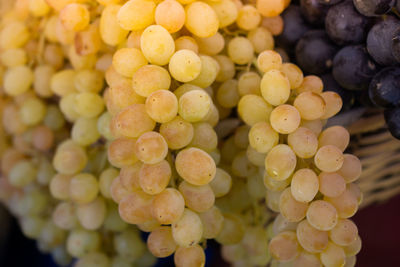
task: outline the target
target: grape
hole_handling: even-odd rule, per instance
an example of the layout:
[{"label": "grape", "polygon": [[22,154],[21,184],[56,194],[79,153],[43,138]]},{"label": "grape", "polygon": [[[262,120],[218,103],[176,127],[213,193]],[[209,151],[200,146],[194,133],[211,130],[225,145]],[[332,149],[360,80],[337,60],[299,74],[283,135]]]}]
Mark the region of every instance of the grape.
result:
[{"label": "grape", "polygon": [[261,16],[255,7],[251,5],[245,5],[239,10],[238,15],[236,21],[238,27],[244,30],[249,30],[247,31],[254,29],[260,24],[261,20]]},{"label": "grape", "polygon": [[391,43],[391,48],[393,57],[395,57],[396,61],[399,62],[400,62],[400,31],[398,30],[396,30],[393,35],[393,37]]},{"label": "grape", "polygon": [[66,245],[68,253],[75,257],[80,257],[84,256],[87,252],[93,252],[97,250],[100,244],[100,235],[98,232],[81,229],[78,228],[71,231],[68,236]]},{"label": "grape", "polygon": [[324,87],[324,91],[332,91],[340,95],[341,98],[343,102],[343,109],[341,110],[345,111],[349,110],[354,103],[354,94],[352,91],[346,90],[339,85],[334,78],[332,74],[325,74],[320,77],[323,81]]},{"label": "grape", "polygon": [[288,143],[289,145],[299,158],[310,158],[314,156],[317,151],[318,147],[318,141],[315,134],[310,129],[303,127],[299,127],[298,129],[288,135]]},{"label": "grape", "polygon": [[280,261],[288,261],[292,260],[298,255],[299,251],[299,245],[297,241],[296,235],[294,232],[290,231],[286,231],[277,235],[273,238],[272,239],[269,244],[269,250],[273,258],[274,258]]},{"label": "grape", "polygon": [[135,148],[134,152],[138,159],[147,164],[155,164],[161,162],[166,156],[168,152],[168,147],[166,142],[164,138],[159,133],[155,132],[148,132],[141,135],[137,140],[135,144]]},{"label": "grape", "polygon": [[79,267],[93,267],[97,266],[101,267],[105,267],[109,266],[109,258],[103,253],[97,252],[93,252],[85,255],[76,262],[74,266]]},{"label": "grape", "polygon": [[170,60],[169,65],[169,71],[174,78],[179,81],[183,82],[187,82],[192,81],[199,76],[202,68],[202,62],[199,56],[194,52],[190,50],[185,49],[177,51],[173,54]]},{"label": "grape", "polygon": [[118,73],[127,77],[132,77],[135,72],[141,67],[147,64],[147,60],[146,59],[140,50],[135,48],[123,48],[118,50],[117,50],[113,56],[112,63],[113,66]]},{"label": "grape", "polygon": [[72,177],[70,181],[69,188],[69,193],[71,200],[79,204],[86,204],[92,201],[97,197],[99,190],[98,182],[95,176],[91,174],[87,173],[82,173]]},{"label": "grape", "polygon": [[317,26],[324,25],[326,15],[329,8],[328,6],[322,4],[317,0],[301,0],[300,3],[301,12],[304,17],[309,23],[314,25]]},{"label": "grape", "polygon": [[143,191],[149,194],[153,195],[157,194],[161,192],[165,189],[169,182],[171,177],[171,168],[168,162],[163,159],[161,162],[153,164],[143,164],[140,169],[139,174],[139,184]]},{"label": "grape", "polygon": [[281,70],[285,75],[288,79],[292,90],[293,89],[300,87],[303,81],[304,76],[302,71],[299,67],[294,64],[290,63],[283,63],[281,69]]},{"label": "grape", "polygon": [[231,167],[232,174],[238,177],[242,177],[244,178],[252,176],[256,174],[257,170],[257,168],[249,162],[248,157],[247,159],[246,151],[241,151],[241,152],[237,154],[234,158],[232,162]]},{"label": "grape", "polygon": [[342,246],[347,246],[354,242],[356,239],[358,235],[358,230],[356,225],[352,221],[348,219],[343,219],[345,220],[339,220],[337,224],[334,228],[330,230],[329,235],[331,240],[336,244]]},{"label": "grape", "polygon": [[185,205],[185,201],[182,195],[178,190],[171,188],[167,188],[153,198],[152,205],[152,211],[153,217],[157,219],[160,223],[165,224],[170,224],[174,223],[179,220],[183,213]]},{"label": "grape", "polygon": [[141,36],[141,46],[142,52],[148,61],[153,64],[159,65],[163,65],[167,64],[175,50],[175,45],[172,37],[166,29],[159,25],[151,25],[144,30]]},{"label": "grape", "polygon": [[216,96],[216,98],[218,102],[222,107],[227,108],[231,108],[236,107],[238,103],[240,98],[238,90],[238,81],[233,79],[223,82],[221,85],[218,89]]},{"label": "grape", "polygon": [[[277,15],[279,16],[267,17],[262,18],[261,24],[262,28],[264,28],[266,29],[274,36],[280,35],[283,32],[284,24],[282,17],[282,16]],[[272,40],[272,45],[274,42],[272,38]],[[247,37],[250,39],[251,39],[249,36]],[[266,43],[270,43],[269,41]]]},{"label": "grape", "polygon": [[238,92],[241,97],[245,95],[253,94],[256,95],[261,95],[260,88],[261,79],[259,75],[257,73],[253,72],[246,72],[239,76],[237,87],[238,87]]},{"label": "grape", "polygon": [[338,213],[333,205],[326,201],[321,200],[318,200],[311,202],[308,209],[306,214],[308,223],[313,227],[321,231],[327,231],[333,229],[336,225],[338,221]]},{"label": "grape", "polygon": [[395,67],[389,67],[383,69],[374,76],[369,86],[369,97],[374,104],[380,107],[387,108],[392,108],[398,106],[400,103],[400,95],[396,89],[399,87],[398,82],[398,78],[400,74],[400,69]]},{"label": "grape", "polygon": [[53,165],[56,170],[60,173],[65,174],[73,174],[77,173],[83,169],[87,162],[87,156],[85,150],[80,146],[71,140],[67,140],[60,144],[57,149],[53,158]]},{"label": "grape", "polygon": [[290,83],[288,79],[283,72],[273,69],[265,73],[262,78],[260,86],[262,95],[265,100],[270,104],[276,106],[283,104],[287,101],[290,95]]},{"label": "grape", "polygon": [[119,21],[117,18],[117,16],[121,7],[120,5],[107,5],[104,9],[101,15],[99,28],[101,37],[104,42],[109,45],[116,45],[122,42],[128,34],[128,31],[124,29],[119,25]]},{"label": "grape", "polygon": [[95,230],[100,228],[103,223],[105,219],[106,213],[106,204],[103,198],[99,197],[90,203],[78,205],[76,210],[76,214],[80,225],[89,230]]},{"label": "grape", "polygon": [[180,3],[176,1],[172,0],[168,0],[158,4],[155,10],[155,15],[154,17],[157,24],[162,26],[166,29],[171,33],[179,31],[183,26],[185,22],[185,13],[184,9]]},{"label": "grape", "polygon": [[318,192],[319,187],[320,189],[320,184],[318,180],[317,175],[310,169],[300,169],[295,172],[292,178],[291,185],[291,193],[294,199],[300,202],[308,202],[312,201]]},{"label": "grape", "polygon": [[117,19],[118,23],[123,29],[128,30],[140,30],[145,28],[150,25],[154,22],[154,15],[156,6],[154,2],[145,0],[130,0],[123,5],[119,10],[117,14]]},{"label": "grape", "polygon": [[387,126],[388,124],[388,129],[392,136],[398,139],[400,139],[400,108],[392,108],[394,109],[389,109],[385,110],[384,115]]},{"label": "grape", "polygon": [[265,168],[269,175],[274,179],[279,181],[287,179],[293,172],[296,166],[296,162],[297,162],[295,154],[289,146],[282,144],[280,144],[272,148],[270,151],[269,151],[265,160]]},{"label": "grape", "polygon": [[209,184],[214,193],[215,197],[221,197],[227,194],[229,191],[232,185],[232,179],[229,173],[224,170],[220,168],[216,168],[216,173],[214,178]]},{"label": "grape", "polygon": [[119,176],[118,176],[112,181],[110,189],[110,194],[115,203],[119,203],[125,196],[129,195],[130,191],[123,186],[121,182],[121,180]]},{"label": "grape", "polygon": [[179,99],[178,108],[178,112],[181,117],[185,120],[191,122],[197,122],[205,118],[209,111],[211,107],[212,101],[208,94],[202,90],[195,90],[184,93]]},{"label": "grape", "polygon": [[216,78],[216,81],[221,81],[219,82],[225,81],[231,79],[235,76],[235,72],[236,72],[234,64],[232,60],[228,57],[224,55],[217,55],[213,57],[218,63],[220,67],[219,71]]},{"label": "grape", "polygon": [[272,177],[266,172],[264,172],[263,179],[264,184],[267,189],[267,190],[274,191],[276,192],[281,191],[287,187],[291,182],[291,180],[290,178],[283,180],[276,180]]},{"label": "grape", "polygon": [[308,253],[304,251],[300,253],[298,257],[294,260],[293,265],[295,267],[309,266],[310,267],[320,267],[322,266],[320,260],[315,254]]},{"label": "grape", "polygon": [[67,5],[60,11],[60,13],[59,17],[62,24],[67,30],[80,31],[84,29],[88,26],[90,19],[90,14],[88,9],[85,5],[72,3]]},{"label": "grape", "polygon": [[284,9],[284,8],[288,6],[286,4],[287,2],[282,0],[278,1],[262,0],[258,0],[257,2],[256,0],[256,5],[257,9],[260,13],[262,15],[266,17],[270,17],[279,15]]},{"label": "grape", "polygon": [[272,128],[277,132],[283,134],[289,134],[293,132],[299,127],[301,119],[299,111],[294,106],[286,104],[282,104],[284,105],[280,105],[271,111],[270,120]]},{"label": "grape", "polygon": [[250,94],[244,96],[239,100],[238,107],[238,112],[240,116],[245,123],[249,125],[253,125],[258,122],[267,121],[270,114],[272,110],[272,106],[259,96]]},{"label": "grape", "polygon": [[195,1],[186,6],[185,9],[186,16],[185,27],[192,33],[197,36],[202,38],[209,37],[213,36],[218,30],[219,22],[218,17],[215,11],[207,4],[199,1]]},{"label": "grape", "polygon": [[282,14],[282,18],[285,23],[283,29],[282,33],[277,37],[277,43],[285,48],[294,48],[299,39],[310,29],[309,25],[306,22],[301,13],[300,7],[295,5],[290,5]]},{"label": "grape", "polygon": [[161,124],[160,129],[160,133],[164,138],[168,145],[169,149],[179,149],[184,147],[189,144],[192,140],[194,136],[194,128],[192,124],[177,116],[172,120],[168,122]]},{"label": "grape", "polygon": [[190,267],[203,266],[205,263],[206,257],[203,248],[198,245],[193,246],[188,248],[182,247],[177,248],[177,249],[174,255],[174,262],[177,267]]},{"label": "grape", "polygon": [[[25,92],[28,91],[33,82],[34,76],[34,75],[31,69],[26,66],[17,66],[9,69],[7,71],[4,75],[4,79],[3,83],[5,93],[6,93],[11,96],[15,96],[20,95]],[[24,77],[24,79],[20,79],[20,77]]]},{"label": "grape", "polygon": [[329,201],[336,209],[339,217],[342,218],[348,218],[353,216],[356,212],[358,208],[358,200],[351,190],[349,188],[345,188],[347,189],[340,195],[336,197],[326,197],[326,201]]},{"label": "grape", "polygon": [[221,0],[223,1],[213,2],[209,2],[209,4],[215,12],[218,18],[219,23],[219,27],[222,28],[234,23],[238,16],[238,9],[234,2],[233,1],[225,0]]},{"label": "grape", "polygon": [[286,188],[282,193],[280,197],[279,204],[279,209],[281,214],[290,222],[298,222],[302,220],[306,215],[306,213],[308,206],[306,203],[303,203],[296,200],[293,196],[291,192],[291,188]]},{"label": "grape", "polygon": [[257,152],[262,153],[266,153],[270,151],[274,146],[278,144],[279,138],[279,134],[276,132],[274,130],[269,123],[265,122],[258,122],[252,126],[248,135],[249,140],[250,144]]},{"label": "grape", "polygon": [[188,209],[185,209],[180,219],[176,222],[171,225],[173,239],[177,245],[184,247],[190,247],[196,245],[200,240],[202,236],[203,232],[203,226],[201,222],[200,217],[194,212]]},{"label": "grape", "polygon": [[325,114],[320,118],[322,119],[326,119],[332,117],[338,113],[341,109],[343,104],[342,100],[338,94],[334,92],[328,92],[330,91],[326,92],[322,92],[321,96],[324,100],[326,105],[326,110]]},{"label": "grape", "polygon": [[152,218],[151,211],[151,205],[153,196],[147,194],[140,190],[133,191],[135,192],[130,192],[122,198],[119,202],[119,213],[122,219],[126,222],[132,224],[137,224],[146,222]]},{"label": "grape", "polygon": [[342,248],[338,246],[331,242],[329,242],[327,247],[320,255],[321,262],[326,266],[344,266],[345,262],[345,254]]},{"label": "grape", "polygon": [[384,1],[375,0],[365,1],[353,0],[353,3],[359,12],[365,16],[371,17],[374,16],[379,16],[385,14],[390,11],[390,9],[394,6],[395,2],[396,1],[390,0],[382,0]]},{"label": "grape", "polygon": [[142,241],[138,232],[131,229],[127,229],[117,235],[115,235],[115,237],[113,241],[116,252],[121,256],[130,261],[134,261],[141,257],[144,253],[145,249],[145,247]]},{"label": "grape", "polygon": [[328,245],[329,240],[327,232],[318,230],[313,227],[313,226],[309,224],[307,220],[304,220],[298,224],[296,231],[296,233],[298,241],[302,247],[303,248],[308,252],[313,253],[318,253],[323,252]]},{"label": "grape", "polygon": [[321,95],[323,88],[324,85],[322,81],[318,76],[312,75],[308,75],[306,76],[305,76],[300,87],[296,88],[296,90],[299,94],[305,92],[313,92]]},{"label": "grape", "polygon": [[303,92],[296,97],[293,104],[299,112],[302,119],[309,120],[313,120],[321,118],[325,113],[326,111],[326,106],[325,102],[323,98],[317,94],[312,92]]},{"label": "grape", "polygon": [[361,240],[359,235],[357,235],[355,240],[352,243],[347,246],[343,247],[344,251],[346,255],[346,256],[350,257],[355,255],[358,254],[361,248],[362,244],[361,245]]},{"label": "grape", "polygon": [[319,189],[321,193],[325,196],[330,197],[337,197],[343,193],[345,191],[346,187],[346,181],[337,173],[331,173],[321,172],[319,175],[319,185],[320,185]]},{"label": "grape", "polygon": [[224,213],[226,214],[223,214],[224,218],[222,228],[220,232],[215,239],[219,243],[223,245],[229,245],[238,244],[243,238],[245,231],[243,223],[240,218],[233,214],[228,213]]},{"label": "grape", "polygon": [[191,141],[189,145],[193,147],[196,147],[208,152],[213,150],[216,149],[218,141],[217,135],[216,133],[210,124],[206,123],[198,123],[194,124],[194,133],[193,138]]},{"label": "grape", "polygon": [[69,189],[70,183],[72,176],[70,175],[56,174],[51,180],[49,186],[50,192],[53,197],[60,200],[65,200],[69,199],[69,194],[70,196]]},{"label": "grape", "polygon": [[214,205],[215,197],[214,193],[212,189],[208,184],[200,186],[191,185],[185,181],[183,181],[178,188],[183,197],[184,197],[186,206],[192,210],[198,212],[204,212],[210,209]]},{"label": "grape", "polygon": [[333,172],[337,171],[342,167],[344,160],[343,154],[340,149],[339,150],[336,146],[330,145],[326,145],[320,148],[319,148],[314,158],[314,162],[317,167],[322,171],[329,172]]},{"label": "grape", "polygon": [[1,31],[0,34],[0,46],[4,49],[18,48],[21,47],[28,41],[30,34],[28,29],[24,23],[20,21],[16,20],[9,22]]},{"label": "grape", "polygon": [[94,143],[100,138],[100,134],[97,129],[97,119],[95,118],[86,118],[82,117],[78,119],[77,119],[72,128],[71,134],[72,140],[82,146],[86,146],[90,145]]},{"label": "grape", "polygon": [[195,79],[190,81],[190,84],[193,84],[203,88],[205,88],[211,85],[215,80],[220,68],[218,62],[213,58],[209,56],[200,55],[201,65],[201,69],[199,74]]},{"label": "grape", "polygon": [[343,151],[346,149],[349,143],[350,139],[350,135],[346,129],[344,127],[340,126],[333,126],[326,129],[320,134],[319,139],[319,146],[321,147],[327,145],[333,145],[337,147]]},{"label": "grape", "polygon": [[113,166],[120,167],[131,165],[137,162],[138,158],[135,153],[136,141],[136,139],[120,138],[114,140],[109,144],[108,151],[108,159],[109,161]]},{"label": "grape", "polygon": [[159,90],[168,90],[170,86],[171,82],[171,78],[167,70],[159,66],[155,65],[144,65],[135,72],[132,77],[132,87],[135,92],[139,95],[144,97],[148,97],[152,93]]},{"label": "grape", "polygon": [[233,62],[237,64],[242,65],[247,64],[253,60],[254,53],[254,49],[251,43],[247,38],[243,37],[236,37],[232,39],[229,41],[227,48],[228,55]]}]

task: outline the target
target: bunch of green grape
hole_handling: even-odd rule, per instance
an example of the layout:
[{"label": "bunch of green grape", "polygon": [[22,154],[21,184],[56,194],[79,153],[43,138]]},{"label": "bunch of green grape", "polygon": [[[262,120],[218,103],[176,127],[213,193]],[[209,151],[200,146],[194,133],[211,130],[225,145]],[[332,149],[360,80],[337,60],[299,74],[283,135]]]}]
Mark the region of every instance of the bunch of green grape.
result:
[{"label": "bunch of green grape", "polygon": [[[238,0],[193,1],[113,0],[18,0],[10,8],[3,10],[0,25],[1,98],[2,128],[0,132],[1,169],[0,198],[18,219],[25,235],[36,240],[41,251],[50,252],[59,264],[64,265],[77,258],[76,267],[104,266],[117,267],[154,265],[156,259],[174,255],[175,266],[194,267],[204,266],[207,239],[214,239],[222,245],[222,257],[234,266],[267,266],[271,261],[274,266],[353,266],[361,244],[356,227],[348,218],[355,214],[362,195],[354,182],[362,171],[357,157],[343,153],[349,142],[349,133],[341,125],[323,129],[326,120],[341,111],[342,101],[336,93],[323,91],[322,80],[315,76],[305,76],[296,65],[285,62],[285,53],[274,47],[274,37],[283,29],[280,14],[290,2],[282,0],[259,0],[254,3],[244,3]],[[141,240],[140,231],[149,233],[146,241]],[[270,210],[280,213],[272,224],[274,214]]]}]

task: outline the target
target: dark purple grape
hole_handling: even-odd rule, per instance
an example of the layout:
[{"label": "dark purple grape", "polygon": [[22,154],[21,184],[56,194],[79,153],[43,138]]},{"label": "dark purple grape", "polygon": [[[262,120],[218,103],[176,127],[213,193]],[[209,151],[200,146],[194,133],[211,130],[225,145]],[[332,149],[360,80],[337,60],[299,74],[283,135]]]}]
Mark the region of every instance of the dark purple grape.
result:
[{"label": "dark purple grape", "polygon": [[395,0],[353,0],[354,5],[359,12],[365,16],[369,16],[370,17],[375,16],[379,16],[388,13],[394,5],[395,4]]},{"label": "dark purple grape", "polygon": [[319,3],[318,0],[301,0],[300,3],[301,11],[305,19],[311,24],[318,26],[323,26],[325,22],[325,19],[329,6]]},{"label": "dark purple grape", "polygon": [[397,62],[392,53],[392,39],[395,33],[400,27],[400,21],[396,18],[392,16],[388,16],[386,19],[379,22],[372,27],[368,34],[367,41],[367,49],[369,53],[375,61],[379,64],[386,66],[395,65]]},{"label": "dark purple grape", "polygon": [[313,30],[308,32],[298,41],[296,48],[296,60],[298,64],[306,73],[317,74],[321,74],[325,73],[331,69],[332,65],[332,61],[338,49],[329,39],[324,30]]},{"label": "dark purple grape", "polygon": [[363,16],[357,12],[353,5],[352,1],[346,1],[341,3],[330,8],[327,14],[325,21],[325,28],[327,33],[331,39],[339,45],[354,44],[362,43],[365,39],[367,35],[367,32],[370,21],[368,18]]},{"label": "dark purple grape", "polygon": [[342,86],[346,89],[351,90],[360,90],[367,89],[370,81],[378,70],[378,67],[369,56],[364,46],[362,45],[356,45],[352,46],[347,46],[343,48],[338,52],[334,58],[333,63],[333,68],[332,73],[336,81]]},{"label": "dark purple grape", "polygon": [[337,4],[343,1],[344,0],[318,0],[319,3],[330,6],[333,5]]},{"label": "dark purple grape", "polygon": [[320,76],[321,80],[322,79],[324,87],[324,91],[332,91],[337,93],[341,96],[343,103],[343,105],[341,111],[342,112],[349,110],[353,106],[354,102],[354,92],[352,91],[347,90],[340,86],[335,80],[331,73]]},{"label": "dark purple grape", "polygon": [[396,3],[396,8],[399,13],[400,11],[400,0],[397,0]]},{"label": "dark purple grape", "polygon": [[[397,62],[400,62],[400,28],[397,30],[396,30],[392,38],[392,42],[391,47],[393,57],[395,58]],[[399,1],[400,3],[400,0]]]},{"label": "dark purple grape", "polygon": [[385,110],[384,115],[386,123],[388,127],[389,131],[392,135],[394,137],[398,139],[400,139],[400,107],[396,107],[398,108],[389,109]]},{"label": "dark purple grape", "polygon": [[277,37],[277,41],[278,45],[288,50],[293,49],[297,42],[302,37],[304,33],[308,31],[311,28],[307,24],[301,14],[300,7],[295,5],[291,5],[282,13],[282,17],[284,21],[284,28],[282,33]]},{"label": "dark purple grape", "polygon": [[392,108],[400,105],[400,67],[387,67],[376,74],[370,83],[369,88],[369,96],[372,102],[376,105],[383,108]]}]

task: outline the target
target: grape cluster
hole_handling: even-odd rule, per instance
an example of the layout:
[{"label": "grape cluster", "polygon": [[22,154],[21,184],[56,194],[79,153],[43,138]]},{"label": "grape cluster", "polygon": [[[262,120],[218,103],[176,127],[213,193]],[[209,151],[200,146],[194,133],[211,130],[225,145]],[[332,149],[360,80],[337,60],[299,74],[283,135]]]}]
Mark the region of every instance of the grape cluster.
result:
[{"label": "grape cluster", "polygon": [[[323,129],[326,121],[340,111],[343,102],[337,93],[323,90],[323,81],[315,75],[304,76],[299,66],[286,62],[287,54],[281,49],[275,48],[274,37],[283,31],[283,20],[279,15],[291,2],[282,0],[259,0],[254,4],[228,0],[213,1],[169,0],[162,1],[142,0],[18,0],[9,7],[5,5],[0,23],[1,99],[2,128],[0,132],[1,164],[0,198],[18,219],[24,234],[36,240],[41,251],[50,252],[60,265],[66,265],[75,257],[77,267],[103,266],[107,267],[152,266],[157,259],[173,255],[175,266],[194,267],[204,266],[207,239],[214,239],[221,244],[222,257],[235,266],[266,266],[272,261],[272,265],[291,264],[298,266],[353,266],[361,243],[355,225],[349,219],[357,210],[361,197],[358,187],[352,183],[360,176],[361,166],[357,158],[344,152],[349,142],[349,133],[340,125]],[[142,241],[141,232],[148,232],[146,242]],[[273,215],[269,209],[280,213],[272,223]]]},{"label": "grape cluster", "polygon": [[400,139],[400,85],[399,81],[400,75],[400,34],[400,24],[399,13],[400,1],[390,0],[347,0],[341,1],[300,0],[300,5],[291,5],[284,13],[285,28],[282,34],[278,38],[280,44],[288,49],[295,51],[293,57],[302,69],[307,73],[320,75],[329,90],[333,90],[341,94],[346,109],[350,108],[354,103],[374,107],[385,109],[385,117],[389,130],[395,138]]}]

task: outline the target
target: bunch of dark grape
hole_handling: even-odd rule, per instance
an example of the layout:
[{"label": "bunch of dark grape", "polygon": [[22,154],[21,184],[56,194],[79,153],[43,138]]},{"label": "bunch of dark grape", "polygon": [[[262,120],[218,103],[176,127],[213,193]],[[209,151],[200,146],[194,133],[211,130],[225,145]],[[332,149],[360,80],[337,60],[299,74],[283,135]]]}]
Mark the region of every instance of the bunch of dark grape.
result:
[{"label": "bunch of dark grape", "polygon": [[278,44],[286,49],[305,73],[320,75],[324,83],[326,90],[336,91],[341,95],[344,102],[343,110],[356,106],[378,107],[384,109],[385,119],[389,130],[395,138],[400,139],[400,17],[400,0],[389,0],[301,0],[296,4],[292,4],[282,15],[285,25],[283,32],[278,38]]}]

